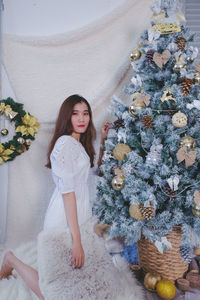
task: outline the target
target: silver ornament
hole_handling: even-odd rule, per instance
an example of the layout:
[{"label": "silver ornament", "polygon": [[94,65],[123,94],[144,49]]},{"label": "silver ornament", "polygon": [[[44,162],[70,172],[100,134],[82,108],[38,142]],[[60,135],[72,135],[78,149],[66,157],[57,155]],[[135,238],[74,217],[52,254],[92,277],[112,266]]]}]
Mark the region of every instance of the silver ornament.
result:
[{"label": "silver ornament", "polygon": [[25,141],[26,145],[30,146],[32,142],[31,139],[26,139]]},{"label": "silver ornament", "polygon": [[112,180],[112,186],[114,190],[119,191],[123,189],[125,185],[125,178],[124,176],[120,176],[119,175],[115,176]]},{"label": "silver ornament", "polygon": [[24,138],[20,137],[17,139],[17,140],[19,144],[24,144],[25,142]]},{"label": "silver ornament", "polygon": [[8,129],[4,128],[1,130],[1,134],[4,136],[8,135],[9,132]]}]

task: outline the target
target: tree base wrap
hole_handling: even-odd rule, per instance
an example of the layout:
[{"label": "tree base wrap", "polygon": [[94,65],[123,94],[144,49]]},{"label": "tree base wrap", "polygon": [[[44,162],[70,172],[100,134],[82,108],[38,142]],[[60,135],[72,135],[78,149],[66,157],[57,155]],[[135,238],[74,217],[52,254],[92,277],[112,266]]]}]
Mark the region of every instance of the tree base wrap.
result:
[{"label": "tree base wrap", "polygon": [[173,231],[166,235],[167,239],[171,244],[172,248],[164,252],[163,254],[159,252],[155,245],[143,236],[138,242],[138,252],[139,264],[142,269],[146,272],[156,272],[163,277],[174,281],[179,278],[182,278],[184,274],[188,269],[188,265],[182,260],[180,252],[180,247],[182,239],[181,234],[181,229],[179,226],[173,227]]}]

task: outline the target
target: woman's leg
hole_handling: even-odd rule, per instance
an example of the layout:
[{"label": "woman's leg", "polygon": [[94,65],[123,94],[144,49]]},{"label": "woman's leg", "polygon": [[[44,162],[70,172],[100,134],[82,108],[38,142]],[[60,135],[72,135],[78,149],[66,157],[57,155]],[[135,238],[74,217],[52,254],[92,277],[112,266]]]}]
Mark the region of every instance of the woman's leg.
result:
[{"label": "woman's leg", "polygon": [[14,268],[17,272],[22,278],[26,283],[28,286],[39,298],[44,300],[44,298],[40,290],[39,285],[39,281],[38,272],[33,268],[25,264],[20,260],[10,251],[9,251],[5,254],[2,266],[0,272],[0,280],[4,278],[7,278],[12,272]]}]

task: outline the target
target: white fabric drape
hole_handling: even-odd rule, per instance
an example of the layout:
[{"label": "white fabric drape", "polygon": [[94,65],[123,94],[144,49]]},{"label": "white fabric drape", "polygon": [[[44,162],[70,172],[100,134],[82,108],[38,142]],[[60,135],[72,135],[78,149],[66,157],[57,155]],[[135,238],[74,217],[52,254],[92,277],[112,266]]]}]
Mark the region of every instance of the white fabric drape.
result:
[{"label": "white fabric drape", "polygon": [[9,191],[8,204],[8,226],[7,245],[15,245],[22,241],[26,241],[35,236],[41,228],[43,221],[43,217],[53,185],[49,171],[45,169],[47,146],[51,136],[54,123],[60,105],[67,96],[76,93],[80,94],[88,99],[92,107],[94,114],[95,123],[98,129],[105,116],[105,110],[109,99],[116,89],[120,87],[130,64],[129,55],[132,49],[136,47],[139,37],[143,30],[149,27],[151,14],[150,9],[153,0],[129,0],[103,18],[81,29],[69,33],[45,37],[25,37],[5,35],[3,39],[3,63],[12,86],[17,96],[15,100],[24,104],[24,109],[39,119],[41,127],[29,151],[18,157],[13,161],[9,163],[9,169],[10,175],[7,187]]}]

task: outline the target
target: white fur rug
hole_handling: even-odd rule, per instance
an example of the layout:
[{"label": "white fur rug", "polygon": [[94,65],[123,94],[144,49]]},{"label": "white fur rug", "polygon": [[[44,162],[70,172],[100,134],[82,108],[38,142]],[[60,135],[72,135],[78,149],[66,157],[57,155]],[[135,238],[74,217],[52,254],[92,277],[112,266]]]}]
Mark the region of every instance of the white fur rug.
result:
[{"label": "white fur rug", "polygon": [[[92,223],[88,223],[81,228],[81,233],[83,246],[85,253],[85,265],[80,269],[73,269],[69,266],[70,258],[71,240],[66,232],[41,232],[38,238],[38,254],[37,251],[36,241],[25,244],[14,251],[21,260],[37,269],[37,259],[39,268],[40,288],[46,300],[89,300],[144,300],[143,289],[137,282],[130,271],[127,264],[123,258],[119,256],[114,256],[115,266],[112,261],[112,258],[105,249],[104,244],[104,240],[100,238],[93,233],[93,228]],[[15,278],[11,275],[9,280],[3,279],[0,283],[0,300],[39,300],[28,288],[21,278],[14,271]]]}]

